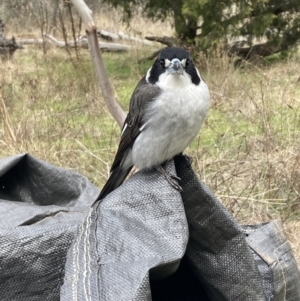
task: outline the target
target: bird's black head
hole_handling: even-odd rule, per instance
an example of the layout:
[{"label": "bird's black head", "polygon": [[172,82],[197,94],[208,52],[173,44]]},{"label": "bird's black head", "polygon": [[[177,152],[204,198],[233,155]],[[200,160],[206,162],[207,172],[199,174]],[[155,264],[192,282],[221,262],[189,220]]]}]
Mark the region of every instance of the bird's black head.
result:
[{"label": "bird's black head", "polygon": [[169,75],[176,74],[176,75],[189,76],[193,84],[199,85],[201,79],[199,73],[193,63],[188,52],[182,48],[172,47],[167,47],[162,50],[155,61],[153,65],[150,69],[147,74],[146,79],[149,83],[156,84],[158,81],[161,74],[168,73]]}]

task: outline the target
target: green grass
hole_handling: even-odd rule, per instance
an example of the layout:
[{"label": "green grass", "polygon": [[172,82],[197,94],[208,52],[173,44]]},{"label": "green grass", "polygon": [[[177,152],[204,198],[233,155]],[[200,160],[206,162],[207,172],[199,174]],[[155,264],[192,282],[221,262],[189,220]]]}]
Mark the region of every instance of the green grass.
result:
[{"label": "green grass", "polygon": [[[26,151],[55,164],[76,170],[88,176],[96,185],[101,186],[107,176],[110,163],[114,155],[118,142],[120,130],[115,122],[109,114],[104,104],[89,54],[85,51],[80,51],[80,58],[77,62],[74,56],[70,57],[62,50],[49,50],[46,56],[39,50],[30,49],[17,53],[13,61],[5,63],[2,68],[11,70],[10,76],[3,75],[1,79],[2,94],[10,121],[10,125],[16,138],[16,143],[12,143],[11,139],[7,134],[7,129],[2,128],[0,140],[4,146],[0,152],[2,156],[10,155],[12,148],[15,153]],[[126,112],[130,98],[136,84],[151,63],[139,65],[132,55],[104,54],[105,64],[117,97]]]},{"label": "green grass", "polygon": [[[299,50],[292,53],[278,54],[263,60],[261,65],[241,64],[241,69],[235,69],[226,58],[207,59],[201,56],[195,58],[201,74],[207,83],[211,92],[211,107],[205,123],[198,136],[185,152],[193,158],[193,167],[199,177],[223,203],[234,216],[242,223],[255,224],[279,218],[283,221],[299,263],[300,259],[299,231],[300,227],[300,84],[299,70],[300,60]],[[24,50],[18,50],[11,62],[0,64],[0,89],[5,105],[4,109],[0,97],[0,156],[4,157],[23,152],[28,152],[50,163],[79,172],[87,176],[96,186],[101,187],[105,182],[119,142],[120,129],[109,113],[102,98],[91,60],[87,50],[79,50],[77,61],[75,52],[71,49],[71,57],[65,50],[49,48],[44,56],[41,48],[27,45]],[[139,60],[149,55],[153,49],[138,48],[126,54],[103,54],[106,67],[112,84],[122,108],[127,111],[130,98],[135,86],[151,65],[150,61],[139,64]],[[94,16],[98,26],[111,31],[122,30],[129,34],[142,33],[140,37],[162,34],[156,30],[163,27],[165,35],[171,36],[174,30],[165,21],[163,25],[151,23],[144,19],[136,16],[131,28],[124,27],[121,23],[116,25],[112,14],[107,13]],[[40,36],[40,29],[23,27],[18,18],[17,22],[8,21],[6,29],[9,36],[24,37]],[[61,31],[56,30],[55,37],[62,39]]]},{"label": "green grass", "polygon": [[[206,63],[206,68],[200,70],[211,91],[212,103],[207,119],[200,133],[186,152],[194,158],[193,167],[203,181],[219,196],[230,211],[241,221],[249,221],[249,211],[252,218],[257,218],[262,221],[277,217],[294,220],[300,217],[299,193],[300,189],[299,161],[300,122],[298,68],[299,58],[295,56],[286,61],[280,61],[268,66],[248,66],[239,70],[232,67],[227,61],[215,60]],[[42,51],[33,47],[16,53],[14,60],[1,65],[2,71],[0,81],[10,126],[14,137],[10,137],[7,127],[3,124],[0,134],[1,157],[21,152],[28,152],[51,163],[75,170],[88,176],[95,185],[101,187],[106,180],[119,140],[120,129],[110,115],[103,101],[90,57],[86,50],[80,50],[78,60],[73,52],[71,58],[64,50],[50,49],[45,56]],[[126,112],[131,95],[137,83],[150,67],[151,62],[137,63],[147,54],[144,50],[123,54],[114,54],[106,53],[102,56],[118,100]]]}]

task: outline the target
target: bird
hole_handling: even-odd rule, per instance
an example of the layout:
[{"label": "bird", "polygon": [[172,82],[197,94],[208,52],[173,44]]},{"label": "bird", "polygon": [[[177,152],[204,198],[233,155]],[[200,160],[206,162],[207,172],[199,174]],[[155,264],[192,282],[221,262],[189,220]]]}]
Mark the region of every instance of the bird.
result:
[{"label": "bird", "polygon": [[164,174],[169,183],[177,189],[182,188],[172,179],[181,180],[174,175],[168,175],[161,165],[184,151],[197,135],[206,117],[210,103],[210,94],[207,86],[193,62],[188,51],[178,47],[166,47],[159,54],[151,67],[137,85],[130,99],[129,110],[122,129],[119,146],[112,165],[110,175],[96,201],[104,199],[107,195],[121,185],[133,167],[140,169],[156,169]]}]

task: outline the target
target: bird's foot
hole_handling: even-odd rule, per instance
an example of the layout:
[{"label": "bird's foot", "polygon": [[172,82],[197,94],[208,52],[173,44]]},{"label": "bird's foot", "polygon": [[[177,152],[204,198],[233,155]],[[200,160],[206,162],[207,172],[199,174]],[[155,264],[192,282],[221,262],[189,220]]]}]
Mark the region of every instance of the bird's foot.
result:
[{"label": "bird's foot", "polygon": [[181,192],[183,191],[181,187],[178,183],[177,181],[179,181],[182,179],[177,176],[166,171],[162,166],[158,166],[157,168],[156,166],[156,170],[161,173],[165,177],[169,184],[173,187],[178,191]]}]

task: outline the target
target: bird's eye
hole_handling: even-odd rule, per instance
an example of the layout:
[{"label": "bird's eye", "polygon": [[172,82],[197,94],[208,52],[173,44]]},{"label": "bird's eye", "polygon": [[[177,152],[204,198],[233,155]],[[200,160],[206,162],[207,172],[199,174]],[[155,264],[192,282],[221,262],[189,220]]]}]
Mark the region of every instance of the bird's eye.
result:
[{"label": "bird's eye", "polygon": [[161,67],[165,67],[165,60],[163,59],[161,59],[160,62]]},{"label": "bird's eye", "polygon": [[187,58],[185,66],[187,68],[189,66],[190,62],[189,58],[188,60]]}]

